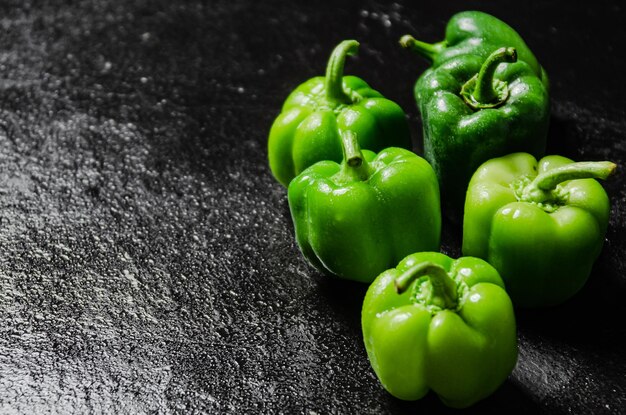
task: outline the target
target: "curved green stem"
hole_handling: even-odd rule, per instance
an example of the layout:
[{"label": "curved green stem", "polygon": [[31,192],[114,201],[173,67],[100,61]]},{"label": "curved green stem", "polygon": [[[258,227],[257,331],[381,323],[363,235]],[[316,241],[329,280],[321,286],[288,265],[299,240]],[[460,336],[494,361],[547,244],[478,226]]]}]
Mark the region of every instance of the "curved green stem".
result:
[{"label": "curved green stem", "polygon": [[615,163],[605,161],[600,162],[579,162],[570,164],[553,169],[540,174],[533,181],[537,187],[543,190],[552,190],[559,184],[565,181],[577,179],[588,178],[606,179],[614,172],[617,167]]},{"label": "curved green stem", "polygon": [[606,161],[600,162],[579,162],[569,164],[549,170],[540,174],[530,183],[524,189],[522,195],[522,200],[532,202],[541,203],[551,198],[551,192],[555,189],[557,185],[565,181],[579,179],[593,178],[598,179],[605,179],[615,172],[617,165],[614,163]]},{"label": "curved green stem", "polygon": [[340,133],[344,158],[343,171],[350,176],[358,180],[364,181],[369,178],[369,166],[363,155],[358,142],[357,135],[352,131],[341,131]]},{"label": "curved green stem", "polygon": [[358,141],[357,137],[355,133],[351,131],[345,131],[341,133],[343,149],[344,159],[350,167],[360,167],[363,161],[363,157]]},{"label": "curved green stem", "polygon": [[428,43],[417,40],[411,35],[403,35],[399,42],[402,47],[410,50],[419,54],[432,62],[436,59],[437,55],[442,52],[446,45],[446,41],[433,44]]},{"label": "curved green stem", "polygon": [[478,75],[473,95],[475,102],[488,104],[496,101],[500,98],[500,94],[494,89],[494,77],[495,71],[498,65],[505,62],[510,63],[517,61],[517,56],[516,49],[511,47],[506,48],[501,48],[493,52],[486,60],[483,64]]},{"label": "curved green stem", "polygon": [[333,102],[348,104],[352,101],[343,88],[343,79],[345,60],[347,55],[354,56],[358,51],[359,43],[355,40],[345,40],[338,45],[333,51],[329,59],[326,70],[325,85],[326,97],[328,101]]},{"label": "curved green stem", "polygon": [[428,300],[428,303],[444,308],[454,308],[457,303],[457,297],[456,284],[446,271],[442,266],[432,262],[423,262],[410,268],[394,280],[394,284],[397,292],[401,294],[406,291],[413,282],[419,278],[424,276],[428,276],[430,280],[432,288],[431,294]]}]

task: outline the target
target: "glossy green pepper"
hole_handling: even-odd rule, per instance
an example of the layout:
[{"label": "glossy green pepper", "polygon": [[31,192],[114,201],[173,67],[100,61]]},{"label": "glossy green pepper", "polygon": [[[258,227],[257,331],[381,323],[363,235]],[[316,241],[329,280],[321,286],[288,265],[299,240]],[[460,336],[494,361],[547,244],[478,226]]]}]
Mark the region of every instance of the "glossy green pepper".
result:
[{"label": "glossy green pepper", "polygon": [[342,278],[369,283],[380,273],[411,252],[439,249],[441,222],[439,191],[436,176],[430,165],[423,159],[410,151],[399,148],[388,148],[377,154],[367,150],[360,151],[356,135],[350,131],[341,133],[345,156],[341,164],[331,161],[318,162],[303,172],[290,183],[288,190],[288,199],[299,247],[311,264],[324,273]]},{"label": "glossy green pepper", "polygon": [[525,62],[516,61],[515,48],[502,48],[494,52],[484,61],[476,55],[464,55],[455,57],[436,68],[427,70],[416,83],[415,96],[422,116],[425,158],[430,162],[438,175],[442,197],[445,202],[445,207],[452,216],[460,216],[468,183],[474,171],[485,161],[514,152],[523,151],[539,156],[544,154],[549,123],[549,99],[547,91],[537,76]]},{"label": "glossy green pepper", "polygon": [[484,258],[498,270],[515,305],[530,307],[556,305],[570,298],[584,285],[601,250],[608,222],[609,210],[608,196],[600,184],[591,178],[606,178],[615,170],[615,164],[608,162],[576,162],[560,156],[548,156],[538,161],[531,154],[517,153],[485,162],[475,173],[468,188],[463,225],[463,254]]},{"label": "glossy green pepper", "polygon": [[354,40],[347,40],[337,45],[329,60],[325,77],[315,77],[298,86],[288,97],[283,105],[281,114],[275,120],[270,131],[268,143],[268,157],[271,170],[276,179],[285,186],[306,168],[321,160],[341,161],[342,154],[340,131],[350,130],[356,133],[361,147],[376,152],[391,146],[411,149],[410,133],[405,114],[397,104],[384,98],[361,79],[353,76],[342,76],[346,56],[356,54],[359,44]]},{"label": "glossy green pepper", "polygon": [[423,252],[410,255],[401,261],[396,268],[385,271],[370,286],[365,297],[362,310],[362,326],[364,341],[368,356],[374,370],[385,389],[400,400],[416,400],[422,398],[431,388],[446,405],[457,408],[467,407],[493,393],[512,371],[517,361],[516,326],[512,303],[496,270],[489,264],[478,258],[464,257],[456,260],[437,252]]},{"label": "glossy green pepper", "polygon": [[465,11],[457,14],[452,17],[446,26],[445,37],[443,41],[432,44],[419,41],[406,34],[400,41],[403,46],[427,58],[435,67],[454,57],[471,54],[485,60],[496,50],[503,47],[512,47],[516,49],[520,59],[528,64],[531,69],[542,81],[547,90],[549,86],[549,81],[546,72],[541,66],[532,52],[518,33],[506,23],[491,15],[477,11]]}]

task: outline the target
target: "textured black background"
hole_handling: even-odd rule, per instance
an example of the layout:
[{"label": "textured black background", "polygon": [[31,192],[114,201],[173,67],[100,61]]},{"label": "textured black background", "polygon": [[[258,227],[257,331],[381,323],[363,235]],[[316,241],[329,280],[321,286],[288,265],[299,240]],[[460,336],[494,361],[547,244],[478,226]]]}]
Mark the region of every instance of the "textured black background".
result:
[{"label": "textured black background", "polygon": [[[128,0],[62,2],[13,0],[0,3],[0,413],[58,412],[157,413],[179,412],[397,413],[447,410],[432,394],[416,404],[394,400],[380,387],[367,361],[360,335],[360,308],[365,286],[328,280],[306,265],[295,244],[284,189],[271,177],[267,163],[266,141],[269,128],[289,90],[311,76],[322,74],[328,54],[341,39],[356,38],[362,43],[359,58],[349,60],[346,71],[362,77],[409,113],[417,147],[422,129],[410,90],[427,62],[399,48],[396,40],[406,32],[428,41],[441,40],[446,20],[456,11],[472,8],[493,13],[518,29],[551,76],[553,113],[549,150],[576,159],[626,161],[625,8],[600,2],[427,2],[317,1],[307,7],[287,2]],[[510,378],[493,396],[466,412],[626,413],[626,262],[626,177],[623,168],[605,185],[613,204],[605,248],[584,291],[563,306],[547,310],[518,312],[520,361]],[[443,252],[459,255],[460,232],[445,222]]]}]

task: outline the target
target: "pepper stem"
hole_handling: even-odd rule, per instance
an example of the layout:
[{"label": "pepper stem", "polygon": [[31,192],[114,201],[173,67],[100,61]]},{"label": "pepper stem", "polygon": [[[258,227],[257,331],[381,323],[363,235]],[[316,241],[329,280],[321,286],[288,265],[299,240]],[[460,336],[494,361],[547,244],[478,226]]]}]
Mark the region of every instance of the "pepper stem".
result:
[{"label": "pepper stem", "polygon": [[329,59],[326,70],[325,85],[326,97],[329,102],[347,104],[351,103],[351,99],[346,93],[343,88],[343,78],[346,55],[355,56],[358,50],[359,44],[356,40],[345,40],[335,47]]},{"label": "pepper stem", "polygon": [[486,103],[490,103],[498,99],[498,93],[494,89],[494,76],[496,68],[499,64],[504,62],[511,63],[517,61],[517,54],[515,48],[510,47],[508,48],[500,48],[492,53],[483,64],[479,73],[478,76],[475,90],[473,95],[476,101]]},{"label": "pepper stem", "polygon": [[358,142],[357,135],[352,131],[349,130],[340,132],[344,159],[344,165],[343,169],[348,175],[357,179],[357,180],[364,181],[369,178],[369,166],[363,155]]},{"label": "pepper stem", "polygon": [[495,72],[499,64],[504,63],[512,63],[517,61],[517,53],[515,48],[511,47],[505,48],[503,47],[493,52],[484,62],[478,74],[465,83],[462,88],[461,93],[466,103],[474,109],[493,108],[498,106],[505,102],[508,97],[508,86],[506,82],[494,79]]},{"label": "pepper stem", "polygon": [[549,170],[540,174],[530,183],[525,187],[522,193],[522,200],[532,202],[541,203],[551,199],[551,192],[555,189],[558,184],[568,180],[592,178],[599,179],[607,179],[615,170],[617,166],[615,163],[604,161],[599,162],[579,162],[569,164]]},{"label": "pepper stem", "polygon": [[398,294],[405,292],[414,281],[424,276],[428,276],[432,287],[430,294],[425,300],[430,304],[449,309],[456,307],[457,301],[456,284],[446,271],[441,265],[431,262],[423,262],[410,268],[394,280],[395,287]]},{"label": "pepper stem", "polygon": [[401,37],[399,42],[402,47],[410,50],[424,57],[432,62],[436,59],[437,55],[441,53],[446,46],[446,41],[432,44],[416,40],[413,36],[409,35],[405,35]]}]

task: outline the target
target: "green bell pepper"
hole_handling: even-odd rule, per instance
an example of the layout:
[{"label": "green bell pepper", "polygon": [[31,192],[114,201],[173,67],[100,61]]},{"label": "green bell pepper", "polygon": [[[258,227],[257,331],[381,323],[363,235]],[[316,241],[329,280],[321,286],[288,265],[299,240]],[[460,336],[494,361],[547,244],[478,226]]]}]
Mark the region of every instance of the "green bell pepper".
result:
[{"label": "green bell pepper", "polygon": [[341,135],[345,155],[341,164],[331,161],[318,162],[304,171],[289,184],[288,191],[288,201],[294,225],[297,242],[302,252],[312,265],[322,272],[342,278],[369,283],[380,273],[411,252],[439,249],[441,222],[439,191],[436,176],[430,165],[423,159],[410,151],[399,148],[388,148],[377,154],[367,150],[361,151],[355,133],[345,130]]},{"label": "green bell pepper", "polygon": [[446,26],[445,37],[443,41],[432,44],[419,41],[406,34],[400,41],[402,45],[428,59],[434,67],[439,66],[446,61],[457,56],[471,54],[485,60],[496,50],[503,47],[512,47],[516,49],[520,59],[528,64],[531,69],[542,81],[547,90],[549,86],[549,81],[546,72],[541,66],[532,52],[518,33],[506,23],[491,15],[477,11],[465,11],[457,14],[452,17]]},{"label": "green bell pepper", "polygon": [[283,105],[281,114],[275,120],[271,128],[268,141],[268,155],[270,168],[276,179],[285,186],[306,168],[319,161],[328,160],[340,162],[342,157],[340,131],[351,130],[356,133],[361,147],[377,152],[391,146],[411,149],[410,133],[405,113],[396,103],[384,98],[361,79],[353,76],[343,76],[344,65],[346,56],[356,54],[359,44],[356,40],[347,40],[339,44],[333,52],[328,63],[325,77],[315,77],[298,86],[288,97]]},{"label": "green bell pepper", "polygon": [[423,252],[407,256],[397,266],[382,273],[370,286],[365,297],[362,310],[362,326],[364,342],[372,367],[385,389],[400,400],[418,400],[432,389],[446,405],[457,408],[467,407],[493,393],[513,370],[517,360],[516,326],[512,303],[496,270],[489,264],[479,258],[465,257],[456,260],[437,252]]},{"label": "green bell pepper", "polygon": [[439,178],[442,199],[450,216],[460,216],[468,183],[474,171],[484,162],[492,158],[523,150],[539,157],[544,154],[549,123],[549,99],[547,91],[537,76],[525,62],[516,61],[515,48],[502,48],[492,53],[485,61],[474,55],[464,55],[455,57],[436,68],[427,70],[416,83],[415,96],[422,116],[425,158],[430,162]]},{"label": "green bell pepper", "polygon": [[483,258],[493,265],[504,279],[508,292],[516,305],[528,307],[556,305],[568,299],[582,288],[589,276],[593,265],[601,250],[608,223],[609,209],[608,196],[600,184],[591,178],[607,178],[617,166],[609,162],[575,162],[560,156],[548,156],[538,161],[531,154],[517,153],[487,161],[481,166],[471,179],[466,198],[463,228],[463,254]]}]

